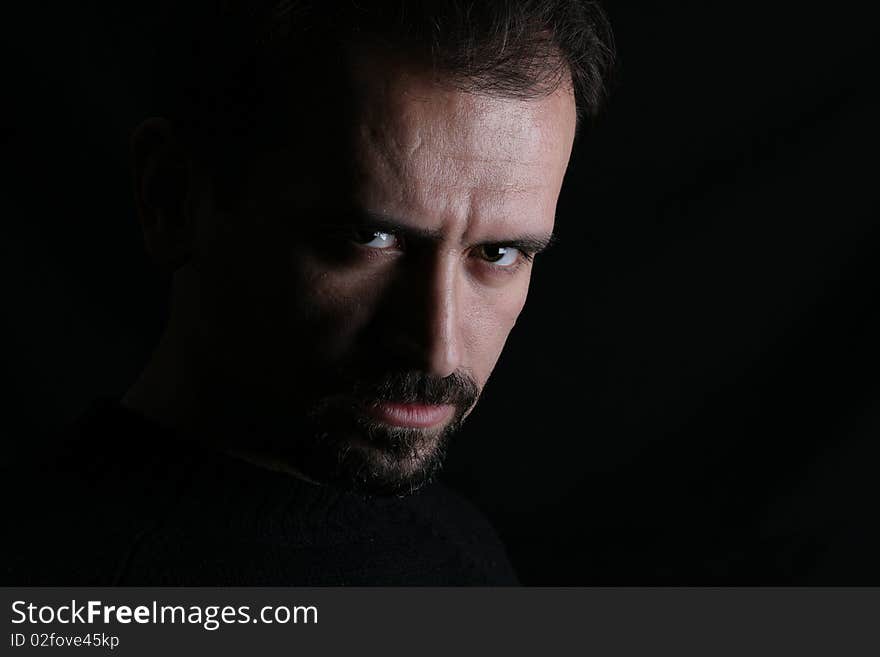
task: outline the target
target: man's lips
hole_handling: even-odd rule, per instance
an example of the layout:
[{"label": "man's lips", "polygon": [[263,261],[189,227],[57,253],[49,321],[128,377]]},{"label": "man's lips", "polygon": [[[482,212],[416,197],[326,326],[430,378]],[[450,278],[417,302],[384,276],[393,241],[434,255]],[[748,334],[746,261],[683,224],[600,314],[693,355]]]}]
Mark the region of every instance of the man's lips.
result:
[{"label": "man's lips", "polygon": [[381,402],[376,404],[370,404],[363,407],[366,413],[374,419],[389,425],[410,428],[427,428],[441,424],[449,420],[456,409],[453,405],[410,404],[406,403]]}]

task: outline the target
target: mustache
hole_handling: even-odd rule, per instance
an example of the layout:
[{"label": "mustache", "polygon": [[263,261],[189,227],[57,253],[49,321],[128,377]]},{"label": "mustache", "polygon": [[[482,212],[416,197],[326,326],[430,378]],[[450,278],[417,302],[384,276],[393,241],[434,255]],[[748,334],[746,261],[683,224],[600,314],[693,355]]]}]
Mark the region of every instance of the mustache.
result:
[{"label": "mustache", "polygon": [[441,405],[454,405],[463,411],[471,407],[477,400],[480,390],[473,378],[464,372],[455,372],[444,378],[418,371],[412,370],[402,372],[386,373],[377,379],[369,380],[359,379],[352,382],[352,393],[355,398],[368,402],[392,402],[410,404]]}]

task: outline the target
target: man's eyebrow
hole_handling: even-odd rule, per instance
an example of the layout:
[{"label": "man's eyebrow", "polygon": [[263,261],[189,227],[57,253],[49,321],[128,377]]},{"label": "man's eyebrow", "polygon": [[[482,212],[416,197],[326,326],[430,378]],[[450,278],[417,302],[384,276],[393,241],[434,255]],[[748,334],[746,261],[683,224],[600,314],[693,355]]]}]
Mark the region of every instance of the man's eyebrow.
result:
[{"label": "man's eyebrow", "polygon": [[507,239],[492,243],[516,248],[521,251],[532,254],[537,254],[545,250],[551,246],[556,242],[556,238],[554,234],[546,235],[533,235],[529,234]]},{"label": "man's eyebrow", "polygon": [[[443,231],[412,226],[378,213],[367,211],[358,211],[357,219],[364,227],[401,236],[405,238],[421,241],[441,241]],[[516,248],[521,251],[532,254],[537,254],[545,250],[556,242],[555,234],[520,234],[513,237],[483,240],[481,244],[490,244]]]},{"label": "man's eyebrow", "polygon": [[438,230],[411,226],[392,218],[370,211],[360,211],[356,213],[355,218],[363,227],[402,236],[406,238],[424,241],[440,241],[442,238],[442,232]]}]

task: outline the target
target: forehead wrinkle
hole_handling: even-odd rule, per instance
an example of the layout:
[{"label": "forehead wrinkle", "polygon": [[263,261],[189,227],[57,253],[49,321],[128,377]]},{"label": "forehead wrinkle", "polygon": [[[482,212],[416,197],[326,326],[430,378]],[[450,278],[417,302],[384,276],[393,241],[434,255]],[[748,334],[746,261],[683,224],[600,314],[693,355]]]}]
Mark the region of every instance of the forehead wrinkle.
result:
[{"label": "forehead wrinkle", "polygon": [[[401,183],[409,183],[438,191],[472,189],[478,192],[522,192],[539,189],[540,185],[535,185],[533,171],[542,165],[538,162],[515,157],[491,157],[463,152],[445,150],[445,144],[439,144],[437,152],[432,154],[429,145],[420,137],[418,142],[411,151],[411,156],[396,169],[404,178]],[[522,169],[527,169],[529,173],[525,173]]]},{"label": "forehead wrinkle", "polygon": [[[399,98],[393,99],[393,109],[398,110],[397,131],[408,146],[401,150],[404,157],[415,158],[426,148],[432,147],[436,156],[452,160],[485,163],[504,163],[540,166],[539,162],[522,160],[522,152],[534,152],[542,149],[530,148],[543,140],[542,127],[536,123],[526,101],[502,100],[464,92],[445,91],[441,101],[434,100],[435,107],[428,110],[435,121],[426,127],[424,114],[419,113],[418,107],[429,103],[423,98],[410,98],[408,102]],[[498,152],[491,157],[475,157],[467,152],[486,150],[485,134],[498,134],[500,126],[503,139],[493,139],[491,145]]]},{"label": "forehead wrinkle", "polygon": [[[434,226],[441,224],[450,241],[477,241],[488,232],[499,233],[491,228],[497,221],[489,218],[506,214],[508,203],[527,195],[541,196],[545,190],[543,186],[534,182],[532,177],[519,175],[505,177],[504,170],[511,164],[520,164],[519,159],[500,160],[483,157],[468,157],[458,153],[444,153],[441,158],[429,158],[431,143],[423,130],[413,130],[411,143],[396,138],[384,139],[376,138],[387,131],[369,133],[366,179],[378,180],[380,198],[370,199],[379,204],[371,209],[387,214]],[[492,171],[470,167],[475,161],[491,165]],[[507,232],[518,232],[512,226]]]},{"label": "forehead wrinkle", "polygon": [[513,157],[484,157],[472,155],[464,153],[451,152],[443,155],[444,158],[458,162],[492,164],[513,164],[534,167],[540,167],[541,163],[534,161],[526,161],[522,159]]},{"label": "forehead wrinkle", "polygon": [[[526,160],[520,154],[544,150],[527,147],[541,141],[540,127],[535,124],[526,104],[498,104],[497,99],[488,99],[461,92],[447,93],[433,104],[439,106],[429,110],[432,120],[426,124],[424,113],[427,99],[417,96],[382,96],[380,100],[386,104],[385,111],[377,114],[375,107],[365,117],[360,129],[361,136],[374,157],[372,166],[379,165],[400,184],[417,179],[434,179],[433,184],[445,181],[439,188],[450,189],[461,187],[459,183],[444,184],[459,177],[464,185],[481,185],[490,180],[494,182],[519,168],[537,169],[543,165],[539,158]],[[497,134],[500,126],[504,137],[489,144],[497,152],[491,156],[479,156],[487,147],[484,134]],[[524,180],[492,185],[500,189],[526,186]],[[488,111],[479,111],[486,102],[491,110],[502,109],[501,116]],[[390,123],[381,119],[393,115],[397,119]],[[473,164],[486,165],[489,169],[468,167]]]},{"label": "forehead wrinkle", "polygon": [[[554,155],[566,149],[554,118],[547,116],[546,99],[538,102],[495,98],[453,90],[445,90],[422,76],[391,75],[387,69],[378,72],[379,85],[362,87],[365,93],[359,120],[357,156],[361,179],[360,201],[376,212],[400,219],[402,223],[443,232],[448,242],[475,242],[490,236],[504,238],[524,232],[549,232],[552,228],[555,200],[550,198],[566,167]],[[541,175],[548,166],[561,172],[557,177]],[[539,226],[534,218],[527,222],[524,213],[541,216]]]},{"label": "forehead wrinkle", "polygon": [[484,181],[450,181],[446,182],[432,178],[419,180],[420,186],[428,190],[438,191],[461,190],[469,190],[469,192],[496,196],[506,196],[515,195],[519,196],[543,192],[543,187],[539,185],[526,183],[518,180],[513,180],[496,184],[490,184]]}]

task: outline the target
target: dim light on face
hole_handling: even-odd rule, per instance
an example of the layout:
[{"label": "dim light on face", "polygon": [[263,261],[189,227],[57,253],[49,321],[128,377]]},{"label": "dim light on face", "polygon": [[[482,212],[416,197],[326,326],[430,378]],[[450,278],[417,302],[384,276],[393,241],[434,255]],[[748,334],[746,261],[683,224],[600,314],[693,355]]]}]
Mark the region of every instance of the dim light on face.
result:
[{"label": "dim light on face", "polygon": [[[303,137],[299,144],[260,156],[250,169],[243,202],[230,217],[205,205],[200,217],[195,251],[200,293],[200,343],[217,368],[271,405],[276,416],[306,416],[313,422],[314,444],[331,445],[321,467],[357,471],[347,477],[363,482],[395,482],[390,488],[412,487],[429,477],[440,461],[444,441],[473,408],[526,301],[534,259],[552,238],[556,205],[576,130],[574,98],[567,86],[535,99],[499,98],[458,90],[397,63],[362,57],[355,72],[356,106],[341,152],[324,146],[320,131],[296,125]],[[319,479],[319,467],[302,467]]]}]

